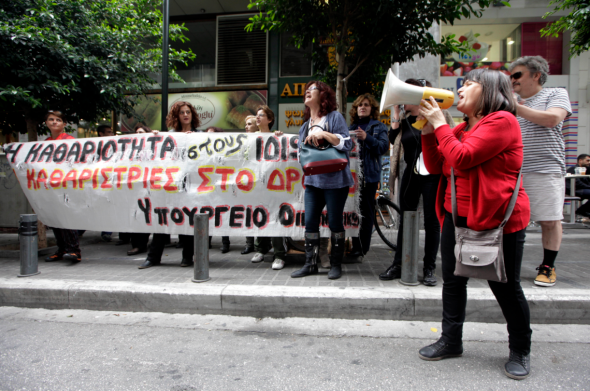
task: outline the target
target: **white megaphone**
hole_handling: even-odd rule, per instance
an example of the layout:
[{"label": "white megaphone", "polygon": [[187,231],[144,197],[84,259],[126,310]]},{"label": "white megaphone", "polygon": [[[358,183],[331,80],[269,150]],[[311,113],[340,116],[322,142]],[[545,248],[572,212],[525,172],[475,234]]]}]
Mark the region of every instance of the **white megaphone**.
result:
[{"label": "white megaphone", "polygon": [[395,105],[403,105],[405,104],[420,105],[422,99],[429,100],[430,96],[434,97],[441,109],[447,109],[451,107],[454,101],[454,93],[450,91],[442,89],[427,87],[420,87],[406,83],[397,78],[389,68],[387,75],[380,103],[380,112],[384,112],[384,109]]}]

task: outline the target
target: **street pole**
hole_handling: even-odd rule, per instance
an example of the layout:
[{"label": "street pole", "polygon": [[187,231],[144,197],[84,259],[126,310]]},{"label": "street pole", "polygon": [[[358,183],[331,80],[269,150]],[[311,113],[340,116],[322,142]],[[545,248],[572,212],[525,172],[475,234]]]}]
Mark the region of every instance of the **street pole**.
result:
[{"label": "street pole", "polygon": [[402,260],[402,267],[400,283],[406,285],[414,286],[419,284],[417,280],[418,256],[419,226],[419,220],[420,212],[416,211],[406,211],[403,215],[403,223]]},{"label": "street pole", "polygon": [[169,44],[169,0],[163,0],[163,22],[162,65],[162,96],[161,119],[161,131],[167,131],[166,123],[166,119],[168,108],[168,66]]},{"label": "street pole", "polygon": [[19,277],[25,277],[37,275],[41,272],[38,271],[38,247],[37,224],[37,215],[33,214],[21,214],[19,224],[20,257],[21,264]]},{"label": "street pole", "polygon": [[194,277],[191,281],[196,283],[205,282],[210,280],[209,271],[209,213],[196,213],[194,216]]}]

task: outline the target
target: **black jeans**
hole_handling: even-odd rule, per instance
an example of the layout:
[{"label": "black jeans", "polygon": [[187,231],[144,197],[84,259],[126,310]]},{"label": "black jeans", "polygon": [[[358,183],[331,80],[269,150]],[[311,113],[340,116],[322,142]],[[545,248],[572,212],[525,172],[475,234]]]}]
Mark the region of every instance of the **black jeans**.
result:
[{"label": "black jeans", "polygon": [[147,248],[148,243],[150,235],[150,233],[132,233],[130,234],[131,238],[131,244],[133,248],[143,249]]},{"label": "black jeans", "polygon": [[370,248],[371,239],[375,217],[375,197],[379,182],[375,182],[373,183],[364,183],[364,185],[361,189],[360,196],[361,194],[360,209],[361,217],[359,233],[358,237],[353,237],[353,248],[356,250],[362,251],[363,255],[367,254]]},{"label": "black jeans", "polygon": [[[152,241],[149,247],[147,258],[156,261],[160,261],[165,247],[170,241],[170,234],[165,234],[158,233],[153,235]],[[194,236],[190,235],[179,235],[179,241],[182,245],[182,258],[192,261],[194,254]]]},{"label": "black jeans", "polygon": [[583,189],[579,190],[576,190],[576,196],[581,197],[582,201],[586,199],[589,200],[585,204],[581,205],[580,206],[575,212],[577,214],[582,215],[586,217],[590,217],[590,189]]},{"label": "black jeans", "polygon": [[401,183],[400,198],[400,205],[401,213],[398,233],[397,248],[394,258],[393,265],[401,265],[403,234],[403,212],[408,211],[417,211],[420,195],[422,195],[423,201],[425,234],[424,259],[424,269],[434,270],[436,267],[435,263],[440,241],[440,224],[436,212],[436,198],[440,175],[432,175],[424,176],[413,173],[413,167],[408,166],[404,172]]},{"label": "black jeans", "polygon": [[336,189],[322,189],[312,186],[306,186],[304,203],[305,207],[305,233],[315,233],[319,232],[321,220],[322,212],[325,206],[327,206],[327,210],[328,224],[331,232],[344,232],[343,217],[343,213],[346,201],[348,197],[349,188],[345,187]]},{"label": "black jeans", "polygon": [[[530,316],[529,307],[520,284],[520,274],[525,238],[525,229],[512,233],[503,235],[503,248],[505,265],[508,282],[504,283],[487,281],[501,308],[507,323],[507,328],[509,336],[509,348],[520,354],[530,354],[532,331],[530,327]],[[443,277],[443,308],[442,337],[448,344],[456,346],[461,344],[463,326],[467,301],[467,286],[468,278],[454,275],[456,259],[454,254],[455,238],[455,228],[451,214],[447,212],[444,221],[441,240],[442,273]],[[466,217],[458,217],[457,226],[466,227]]]},{"label": "black jeans", "polygon": [[54,234],[58,248],[58,253],[73,253],[80,254],[81,252],[79,245],[79,236],[77,230],[62,229],[58,228],[53,228]]}]

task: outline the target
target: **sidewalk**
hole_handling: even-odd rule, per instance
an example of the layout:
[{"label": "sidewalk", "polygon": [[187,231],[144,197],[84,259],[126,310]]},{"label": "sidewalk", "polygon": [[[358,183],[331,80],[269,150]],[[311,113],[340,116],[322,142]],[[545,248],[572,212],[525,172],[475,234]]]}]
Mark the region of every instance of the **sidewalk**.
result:
[{"label": "sidewalk", "polygon": [[[345,264],[343,277],[335,282],[327,279],[327,269],[320,269],[319,275],[298,279],[290,279],[290,274],[301,266],[304,260],[302,255],[289,256],[285,269],[278,271],[271,270],[272,254],[267,254],[264,262],[256,264],[249,262],[253,254],[240,255],[246,238],[232,238],[231,252],[220,254],[221,238],[214,238],[210,256],[210,281],[200,284],[192,283],[193,268],[180,268],[181,249],[166,247],[161,266],[140,270],[136,267],[144,261],[146,253],[131,257],[125,255],[131,245],[115,246],[116,234],[112,243],[104,243],[97,232],[87,232],[81,240],[82,263],[74,265],[64,262],[46,263],[40,257],[38,276],[17,278],[20,268],[18,258],[0,258],[0,305],[7,306],[59,309],[79,309],[239,315],[261,317],[310,317],[355,319],[440,320],[442,311],[441,295],[442,281],[435,287],[405,286],[398,281],[380,281],[377,276],[391,264],[393,253],[375,233],[370,252],[361,263]],[[522,269],[522,285],[530,305],[532,323],[571,323],[590,324],[590,229],[566,229],[556,265],[558,281],[554,288],[540,288],[533,284],[537,268],[542,258],[541,233],[528,233]],[[485,281],[470,280],[468,291],[467,321],[504,322],[503,316]],[[0,246],[19,243],[17,235],[0,234]],[[422,266],[419,262],[419,281]],[[424,239],[421,231],[421,246]]]}]

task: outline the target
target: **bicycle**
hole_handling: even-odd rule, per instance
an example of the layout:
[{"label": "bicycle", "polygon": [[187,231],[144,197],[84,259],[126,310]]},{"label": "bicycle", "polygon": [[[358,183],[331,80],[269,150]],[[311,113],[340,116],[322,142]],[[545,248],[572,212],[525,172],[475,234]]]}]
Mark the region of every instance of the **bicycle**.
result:
[{"label": "bicycle", "polygon": [[378,196],[375,200],[375,212],[376,214],[374,227],[378,234],[386,245],[388,245],[392,250],[397,250],[397,238],[401,211],[399,207],[388,198],[386,197],[385,192],[378,190],[377,192]]}]

